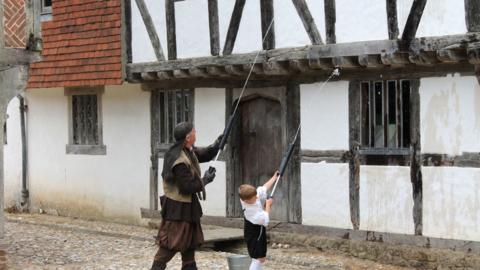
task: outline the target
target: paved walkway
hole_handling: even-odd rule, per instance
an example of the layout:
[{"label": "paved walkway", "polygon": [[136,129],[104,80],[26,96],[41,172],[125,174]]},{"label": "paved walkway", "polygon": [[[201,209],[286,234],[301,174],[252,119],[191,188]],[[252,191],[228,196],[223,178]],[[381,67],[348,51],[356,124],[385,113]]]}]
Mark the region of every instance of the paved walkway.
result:
[{"label": "paved walkway", "polygon": [[[44,215],[14,214],[7,214],[5,243],[7,248],[7,264],[10,269],[130,269],[149,269],[156,248],[153,236],[156,235],[156,230],[138,226],[131,226],[105,222],[91,221],[62,217]],[[382,265],[367,261],[354,259],[302,248],[293,247],[286,249],[269,249],[269,261],[264,269],[364,269],[383,269],[387,270],[402,269],[390,266]],[[197,252],[197,262],[200,269],[227,269],[227,257],[233,254],[205,249]],[[180,269],[181,260],[177,255],[166,269]],[[245,252],[244,247],[239,247],[230,252]],[[207,230],[215,230],[215,227],[206,227]]]}]

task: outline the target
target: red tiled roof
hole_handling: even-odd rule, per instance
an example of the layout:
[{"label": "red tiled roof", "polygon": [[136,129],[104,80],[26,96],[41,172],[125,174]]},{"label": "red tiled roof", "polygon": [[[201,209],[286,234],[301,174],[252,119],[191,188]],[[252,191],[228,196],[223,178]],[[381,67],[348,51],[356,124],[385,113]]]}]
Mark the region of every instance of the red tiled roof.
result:
[{"label": "red tiled roof", "polygon": [[43,52],[42,50],[43,61],[32,64],[30,69],[29,88],[69,87],[80,86],[118,85],[122,83],[121,48],[121,5],[120,0],[57,0],[52,2],[52,11],[53,21],[42,22]]}]

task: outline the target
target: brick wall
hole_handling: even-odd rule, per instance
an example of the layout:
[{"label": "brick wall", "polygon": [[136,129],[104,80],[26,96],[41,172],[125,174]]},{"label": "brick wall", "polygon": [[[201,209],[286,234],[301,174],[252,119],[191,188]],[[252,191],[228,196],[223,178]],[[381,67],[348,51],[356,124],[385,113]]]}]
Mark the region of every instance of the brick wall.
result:
[{"label": "brick wall", "polygon": [[29,88],[69,87],[79,86],[117,85],[122,83],[121,64],[121,5],[120,0],[54,0],[52,4],[52,21],[42,23],[43,50],[42,54],[43,58],[42,62],[32,64],[30,71]]},{"label": "brick wall", "polygon": [[26,21],[25,4],[25,0],[4,0],[4,16],[5,46],[7,47],[26,48]]}]

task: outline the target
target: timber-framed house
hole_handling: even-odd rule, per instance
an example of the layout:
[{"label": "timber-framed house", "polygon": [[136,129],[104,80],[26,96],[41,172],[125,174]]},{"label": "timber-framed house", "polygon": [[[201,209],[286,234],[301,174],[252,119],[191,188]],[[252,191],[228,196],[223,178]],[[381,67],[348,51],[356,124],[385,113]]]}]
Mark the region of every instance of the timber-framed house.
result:
[{"label": "timber-framed house", "polygon": [[[204,221],[221,225],[236,224],[241,214],[236,188],[242,183],[259,184],[268,178],[279,166],[283,154],[300,124],[300,135],[285,177],[278,187],[272,218],[279,222],[276,229],[287,232],[308,232],[346,238],[390,242],[480,252],[480,50],[480,4],[473,0],[371,0],[365,1],[343,0],[130,0],[86,1],[58,0],[42,6],[43,61],[32,65],[27,95],[28,111],[29,186],[31,209],[51,209],[61,214],[102,218],[138,223],[145,219],[159,217],[158,195],[163,193],[160,176],[164,152],[172,142],[173,127],[180,121],[193,121],[196,127],[199,146],[207,146],[222,132],[235,103],[239,109],[234,129],[217,164],[217,178],[207,189],[209,199],[204,204]],[[15,200],[17,178],[7,178],[12,188],[5,194],[7,205]],[[250,73],[245,93],[240,102],[238,97]],[[341,75],[332,77],[332,72],[338,68]]]}]

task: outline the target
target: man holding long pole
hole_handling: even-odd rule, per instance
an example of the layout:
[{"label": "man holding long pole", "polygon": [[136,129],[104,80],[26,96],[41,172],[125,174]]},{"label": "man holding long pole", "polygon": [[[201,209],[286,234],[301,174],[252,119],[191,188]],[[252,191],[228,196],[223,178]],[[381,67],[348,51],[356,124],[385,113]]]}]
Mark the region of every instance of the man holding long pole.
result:
[{"label": "man holding long pole", "polygon": [[191,123],[183,122],[174,127],[174,136],[176,141],[165,154],[162,174],[164,193],[161,197],[162,219],[158,233],[159,248],[154,258],[151,270],[163,270],[176,253],[180,251],[182,258],[182,270],[197,270],[195,259],[195,249],[201,245],[204,241],[200,220],[202,214],[202,210],[199,199],[206,200],[205,186],[215,178],[215,167],[210,167],[201,178],[200,163],[212,160],[219,150],[221,135],[211,146],[204,148],[193,147],[196,140],[196,131]]}]

